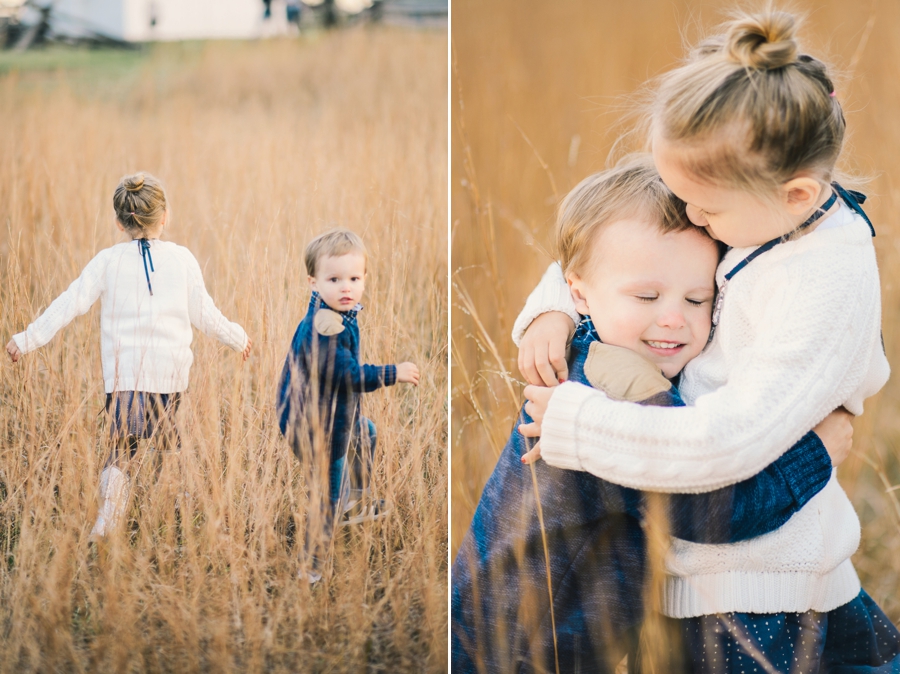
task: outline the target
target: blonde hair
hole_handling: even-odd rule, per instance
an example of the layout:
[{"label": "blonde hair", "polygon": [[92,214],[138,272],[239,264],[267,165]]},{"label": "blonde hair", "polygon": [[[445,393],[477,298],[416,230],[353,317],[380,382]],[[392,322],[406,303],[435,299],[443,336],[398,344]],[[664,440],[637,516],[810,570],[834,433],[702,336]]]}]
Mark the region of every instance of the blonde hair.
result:
[{"label": "blonde hair", "polygon": [[646,122],[652,135],[680,145],[685,169],[704,181],[721,182],[765,194],[802,172],[814,172],[817,179],[829,181],[842,147],[846,123],[825,64],[802,52],[795,36],[798,21],[788,12],[769,10],[755,14],[737,13],[734,19],[722,25],[722,32],[698,44],[684,65],[660,77]]},{"label": "blonde hair", "polygon": [[159,225],[167,209],[167,204],[164,190],[160,181],[148,173],[139,172],[135,174],[123,177],[115,190],[113,198],[113,204],[118,222],[132,234],[137,233],[145,235]]},{"label": "blonde hair", "polygon": [[656,224],[663,233],[691,230],[704,231],[691,224],[686,216],[684,203],[673,194],[660,179],[649,154],[635,154],[623,158],[614,168],[590,175],[569,192],[558,208],[556,231],[556,248],[564,273],[583,274],[590,261],[594,241],[604,225],[625,218],[641,218],[652,224]]},{"label": "blonde hair", "polygon": [[345,255],[351,253],[357,253],[363,256],[364,260],[367,260],[367,250],[361,238],[353,232],[345,229],[334,229],[321,234],[310,241],[305,250],[305,265],[309,276],[315,276],[319,259],[324,257]]}]

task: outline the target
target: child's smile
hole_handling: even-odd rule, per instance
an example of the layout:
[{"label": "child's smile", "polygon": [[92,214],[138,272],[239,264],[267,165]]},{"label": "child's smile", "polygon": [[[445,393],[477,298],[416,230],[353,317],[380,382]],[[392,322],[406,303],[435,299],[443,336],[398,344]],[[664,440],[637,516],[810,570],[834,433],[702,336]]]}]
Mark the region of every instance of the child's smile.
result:
[{"label": "child's smile", "polygon": [[636,219],[617,221],[605,226],[594,242],[589,270],[581,277],[570,273],[569,281],[578,311],[591,317],[600,339],[605,343],[630,349],[654,362],[668,378],[676,376],[688,361],[700,353],[707,342],[711,324],[711,312],[718,253],[716,243],[695,229],[663,234],[657,226]]}]

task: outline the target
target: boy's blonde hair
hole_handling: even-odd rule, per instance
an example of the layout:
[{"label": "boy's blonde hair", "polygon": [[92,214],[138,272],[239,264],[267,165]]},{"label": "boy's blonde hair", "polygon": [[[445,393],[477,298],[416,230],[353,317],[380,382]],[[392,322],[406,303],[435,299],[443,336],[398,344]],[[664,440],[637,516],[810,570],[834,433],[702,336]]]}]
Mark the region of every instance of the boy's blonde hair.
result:
[{"label": "boy's blonde hair", "polygon": [[367,262],[367,250],[361,238],[353,232],[345,229],[334,229],[321,234],[310,241],[305,250],[305,263],[308,275],[315,277],[319,259],[324,257],[344,255],[350,253],[359,253]]},{"label": "boy's blonde hair", "polygon": [[684,168],[702,180],[725,183],[764,194],[803,172],[813,172],[818,179],[829,181],[844,142],[845,120],[825,64],[801,51],[796,37],[797,19],[787,12],[769,10],[754,14],[736,13],[734,19],[721,26],[722,32],[700,43],[682,66],[660,77],[646,122],[652,135],[679,144]]},{"label": "boy's blonde hair", "polygon": [[595,239],[604,225],[626,218],[638,218],[657,225],[662,233],[690,230],[703,231],[691,224],[686,216],[684,203],[673,194],[661,180],[648,153],[624,157],[614,168],[588,176],[569,192],[559,206],[556,229],[556,248],[564,273],[583,275],[590,263]]},{"label": "boy's blonde hair", "polygon": [[115,190],[113,198],[113,204],[118,222],[131,234],[139,233],[143,235],[157,227],[165,214],[167,207],[165,192],[160,181],[148,173],[139,172],[135,174],[123,177]]}]

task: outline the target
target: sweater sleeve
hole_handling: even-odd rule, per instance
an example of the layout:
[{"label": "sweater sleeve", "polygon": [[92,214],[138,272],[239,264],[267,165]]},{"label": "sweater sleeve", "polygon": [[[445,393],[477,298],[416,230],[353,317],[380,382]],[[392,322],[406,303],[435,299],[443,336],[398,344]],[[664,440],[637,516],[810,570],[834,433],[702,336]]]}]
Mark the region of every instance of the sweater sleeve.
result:
[{"label": "sweater sleeve", "polygon": [[548,267],[541,280],[529,296],[524,307],[518,316],[514,324],[512,338],[518,347],[528,327],[539,315],[551,311],[560,311],[569,316],[577,325],[581,318],[576,309],[560,266],[555,262]]},{"label": "sweater sleeve", "polygon": [[760,472],[827,415],[854,395],[866,380],[872,349],[872,340],[880,322],[880,296],[877,271],[874,262],[847,247],[825,255],[797,256],[758,275],[753,294],[753,342],[743,347],[723,387],[697,398],[693,407],[657,408],[608,400],[602,393],[571,381],[555,389],[542,423],[542,456],[550,465],[587,471],[621,485],[639,489],[668,492],[703,492],[738,482]]},{"label": "sweater sleeve", "polygon": [[103,250],[91,260],[78,278],[74,280],[66,290],[56,298],[38,318],[24,331],[13,336],[17,346],[22,353],[30,352],[48,343],[56,333],[71,322],[74,318],[87,312],[104,290],[105,282],[105,271],[108,260],[108,250]]},{"label": "sweater sleeve", "polygon": [[187,270],[188,284],[188,309],[191,323],[205,334],[218,340],[236,351],[243,351],[247,344],[248,336],[242,327],[237,323],[229,321],[216,306],[212,298],[207,292],[200,267],[196,259],[186,248],[182,249]]}]

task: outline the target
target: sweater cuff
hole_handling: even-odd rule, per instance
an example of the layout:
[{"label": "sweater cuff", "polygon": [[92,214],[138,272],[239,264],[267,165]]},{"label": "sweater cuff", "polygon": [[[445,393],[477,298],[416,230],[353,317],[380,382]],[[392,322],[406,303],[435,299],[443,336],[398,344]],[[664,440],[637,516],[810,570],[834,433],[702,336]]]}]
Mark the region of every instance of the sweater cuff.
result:
[{"label": "sweater cuff", "polygon": [[831,477],[833,469],[830,457],[820,438],[813,431],[809,431],[800,441],[779,459],[778,465],[797,504],[802,507],[826,485]]},{"label": "sweater cuff", "polygon": [[524,307],[514,323],[512,339],[518,347],[528,327],[539,315],[552,311],[563,312],[571,318],[576,325],[580,322],[581,317],[576,310],[567,284],[558,263],[552,263],[545,273],[540,282],[529,296]]},{"label": "sweater cuff", "polygon": [[32,350],[28,348],[28,342],[29,342],[26,331],[20,333],[14,334],[12,338],[20,352],[23,354],[25,354]]},{"label": "sweater cuff", "polygon": [[383,377],[384,386],[391,386],[395,384],[397,380],[397,366],[392,364],[384,366],[384,370]]},{"label": "sweater cuff", "polygon": [[579,452],[578,419],[580,408],[589,397],[603,393],[577,383],[567,382],[554,389],[542,422],[541,449],[541,457],[550,465],[558,468],[572,470],[584,470]]}]

